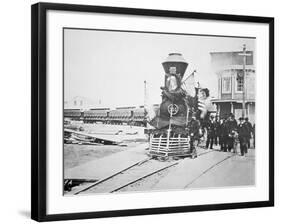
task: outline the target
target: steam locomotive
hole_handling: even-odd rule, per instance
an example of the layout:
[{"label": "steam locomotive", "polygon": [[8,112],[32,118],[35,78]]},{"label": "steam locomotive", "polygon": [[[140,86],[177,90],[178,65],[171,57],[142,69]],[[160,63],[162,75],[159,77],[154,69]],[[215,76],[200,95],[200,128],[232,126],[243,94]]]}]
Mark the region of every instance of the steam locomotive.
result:
[{"label": "steam locomotive", "polygon": [[162,93],[162,101],[156,115],[149,123],[153,128],[146,130],[146,133],[150,135],[149,151],[152,156],[166,158],[170,156],[176,157],[185,156],[190,156],[194,159],[197,155],[195,147],[191,144],[191,140],[188,125],[191,115],[198,112],[197,104],[197,96],[193,97],[188,95],[188,94],[182,87],[182,80],[188,64],[180,53],[170,53],[167,58],[162,64],[165,72],[164,81],[164,86],[161,87]]}]

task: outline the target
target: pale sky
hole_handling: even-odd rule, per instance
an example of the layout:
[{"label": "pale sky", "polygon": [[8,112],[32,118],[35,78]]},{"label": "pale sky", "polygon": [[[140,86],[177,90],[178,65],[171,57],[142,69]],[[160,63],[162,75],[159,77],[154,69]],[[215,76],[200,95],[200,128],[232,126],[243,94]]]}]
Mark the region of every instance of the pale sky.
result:
[{"label": "pale sky", "polygon": [[210,52],[231,51],[238,51],[242,50],[243,43],[247,45],[247,50],[253,50],[255,46],[255,40],[244,38],[220,37],[185,35],[157,34],[87,30],[81,30],[65,29],[64,38],[64,82],[65,100],[69,100],[76,96],[80,96],[88,98],[95,102],[100,101],[102,106],[110,107],[123,106],[135,106],[144,104],[144,80],[147,80],[147,89],[151,102],[156,103],[161,103],[161,93],[160,86],[164,86],[164,70],[161,63],[165,60],[169,53],[177,52],[182,54],[185,59],[189,64],[185,73],[185,77],[191,74],[195,68],[197,71],[197,78],[201,85],[210,89],[211,96],[217,97],[217,78],[211,66],[211,61]]}]

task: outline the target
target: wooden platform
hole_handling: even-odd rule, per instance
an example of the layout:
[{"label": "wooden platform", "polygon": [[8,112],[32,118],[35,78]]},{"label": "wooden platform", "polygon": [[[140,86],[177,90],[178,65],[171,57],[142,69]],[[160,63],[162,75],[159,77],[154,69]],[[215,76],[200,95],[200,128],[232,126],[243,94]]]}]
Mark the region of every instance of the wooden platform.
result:
[{"label": "wooden platform", "polygon": [[73,168],[66,169],[64,175],[64,179],[79,180],[83,180],[96,181],[111,175],[118,171],[122,170],[144,159],[148,158],[147,151],[144,149],[148,148],[148,143],[144,143],[132,148],[128,148],[126,151],[119,152],[103,158],[94,160]]}]

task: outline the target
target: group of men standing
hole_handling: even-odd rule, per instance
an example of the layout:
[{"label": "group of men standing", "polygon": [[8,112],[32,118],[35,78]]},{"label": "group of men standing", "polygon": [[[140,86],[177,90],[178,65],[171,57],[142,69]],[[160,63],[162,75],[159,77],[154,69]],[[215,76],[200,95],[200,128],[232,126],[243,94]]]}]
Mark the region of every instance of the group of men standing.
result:
[{"label": "group of men standing", "polygon": [[199,124],[201,128],[207,132],[206,149],[213,149],[213,145],[220,145],[220,150],[226,152],[237,152],[237,148],[238,142],[240,145],[240,150],[242,157],[246,154],[251,145],[250,140],[254,134],[254,128],[247,118],[240,117],[237,122],[234,115],[230,114],[229,116],[222,118],[217,117],[219,116],[213,116],[211,115],[207,121],[200,125],[198,120],[197,122],[194,116],[190,122],[189,126],[191,133],[191,140],[192,146],[195,139],[200,139],[200,134]]},{"label": "group of men standing", "polygon": [[220,143],[220,150],[226,152],[226,151],[231,152],[233,149],[233,152],[237,152],[237,148],[238,142],[240,145],[240,151],[242,156],[246,154],[251,145],[250,140],[252,136],[253,132],[253,128],[247,117],[246,118],[240,117],[238,123],[235,119],[235,117],[232,113],[228,117],[219,119],[219,117],[210,116],[209,120],[206,125],[207,132],[207,136],[206,147],[212,149],[214,144]]}]

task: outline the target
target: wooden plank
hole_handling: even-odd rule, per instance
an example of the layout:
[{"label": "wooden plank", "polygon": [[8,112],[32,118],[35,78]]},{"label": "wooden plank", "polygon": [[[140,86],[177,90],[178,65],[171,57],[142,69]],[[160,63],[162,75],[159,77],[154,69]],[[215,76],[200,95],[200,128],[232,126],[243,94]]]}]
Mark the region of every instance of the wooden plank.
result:
[{"label": "wooden plank", "polygon": [[113,136],[104,135],[90,134],[83,132],[76,131],[69,129],[64,129],[65,132],[74,133],[72,134],[80,135],[84,136],[98,139],[107,141],[115,143],[119,143],[121,142],[120,138],[116,137],[118,136],[111,135]]},{"label": "wooden plank", "polygon": [[[188,146],[191,144],[185,143],[183,144],[169,144],[169,146],[174,147]],[[151,146],[161,146],[159,147],[163,146],[161,147],[167,147],[167,145],[165,144],[159,144],[161,145],[157,144],[151,144]]]}]

